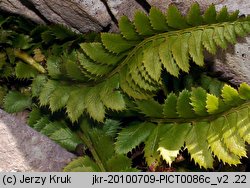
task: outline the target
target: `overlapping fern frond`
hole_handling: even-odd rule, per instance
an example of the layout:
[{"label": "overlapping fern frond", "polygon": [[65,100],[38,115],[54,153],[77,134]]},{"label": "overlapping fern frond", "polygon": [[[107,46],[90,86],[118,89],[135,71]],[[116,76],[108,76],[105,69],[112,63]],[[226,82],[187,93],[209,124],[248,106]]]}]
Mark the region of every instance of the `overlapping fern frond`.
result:
[{"label": "overlapping fern frond", "polygon": [[[41,105],[49,105],[53,111],[66,107],[68,114],[72,121],[76,121],[85,110],[94,119],[103,123],[105,117],[106,109],[118,111],[125,109],[125,104],[121,91],[134,99],[147,99],[153,96],[161,89],[163,84],[161,75],[164,69],[176,78],[182,72],[189,72],[190,68],[190,59],[200,66],[204,66],[204,58],[203,51],[206,50],[213,54],[215,54],[217,47],[226,48],[228,43],[236,43],[236,36],[244,36],[250,32],[250,23],[249,18],[238,19],[237,12],[230,15],[224,7],[217,15],[213,5],[201,16],[198,4],[194,4],[186,17],[182,16],[175,6],[170,6],[165,15],[155,8],[152,8],[148,17],[143,13],[139,12],[135,14],[134,22],[132,22],[126,17],[122,17],[119,23],[121,34],[101,33],[101,42],[87,43],[80,44],[81,49],[65,55],[61,57],[51,55],[48,59],[47,66],[49,76],[54,80],[60,80],[61,87],[54,88],[60,84],[55,81],[48,81],[44,86],[39,97]],[[73,87],[65,85],[61,80],[75,80],[76,82]],[[53,103],[53,98],[59,98],[64,101]],[[71,107],[77,110],[73,113]],[[81,101],[76,105],[77,101]],[[66,92],[59,92],[63,90]]]},{"label": "overlapping fern frond", "polygon": [[178,94],[170,93],[165,100],[164,104],[160,104],[153,100],[136,101],[138,110],[146,117],[145,121],[152,123],[138,122],[133,125],[123,129],[119,134],[116,144],[116,151],[119,153],[126,153],[130,151],[136,146],[143,142],[145,143],[145,156],[149,166],[153,163],[158,162],[160,156],[170,164],[174,161],[182,147],[186,147],[192,158],[196,163],[205,168],[213,168],[213,155],[225,163],[236,165],[240,163],[240,158],[246,157],[246,153],[245,142],[250,144],[250,86],[243,82],[237,90],[226,84],[222,87],[220,96],[209,93],[201,87],[193,88],[192,91],[184,90]]}]

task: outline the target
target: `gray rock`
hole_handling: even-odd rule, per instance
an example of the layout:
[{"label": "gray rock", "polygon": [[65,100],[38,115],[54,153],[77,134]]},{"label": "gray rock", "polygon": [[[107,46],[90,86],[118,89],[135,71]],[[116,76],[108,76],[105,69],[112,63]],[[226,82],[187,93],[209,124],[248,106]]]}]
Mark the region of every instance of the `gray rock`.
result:
[{"label": "gray rock", "polygon": [[139,11],[145,12],[145,11],[136,1],[132,0],[107,0],[107,4],[109,5],[110,9],[118,21],[122,15],[124,15],[128,16],[129,19],[133,20],[135,11],[141,10]]},{"label": "gray rock", "polygon": [[46,23],[34,12],[25,6],[19,1],[15,0],[1,0],[0,3],[0,11],[2,8],[2,10],[16,14],[26,17],[32,20],[37,23],[42,24]]},{"label": "gray rock", "polygon": [[[105,27],[111,23],[111,19],[104,5],[101,1],[97,0],[90,0],[86,1],[82,0],[59,0],[61,1],[55,0],[29,0],[25,1],[19,0],[0,0],[0,8],[8,11],[17,13],[25,16],[33,20],[34,20],[33,16],[41,22],[41,19],[44,19],[52,23],[62,24],[67,26],[72,29],[80,32],[97,31],[101,31],[103,27]],[[9,6],[13,7],[10,10]],[[28,9],[28,12],[23,11]]]},{"label": "gray rock", "polygon": [[[61,171],[65,165],[71,161],[75,156],[64,149],[55,143],[45,136],[37,132],[25,124],[23,119],[18,118],[13,115],[10,115],[0,109],[0,172],[14,172],[12,171],[31,172],[33,171],[38,172],[43,172],[47,171],[52,172]],[[24,114],[18,117],[24,117]]]}]

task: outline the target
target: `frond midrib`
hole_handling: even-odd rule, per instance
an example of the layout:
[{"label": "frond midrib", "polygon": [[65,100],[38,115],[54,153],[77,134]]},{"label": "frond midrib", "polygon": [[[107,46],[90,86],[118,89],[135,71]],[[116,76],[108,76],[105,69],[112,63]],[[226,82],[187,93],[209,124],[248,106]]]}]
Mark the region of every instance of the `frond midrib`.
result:
[{"label": "frond midrib", "polygon": [[250,106],[250,100],[247,101],[240,105],[235,107],[233,107],[227,110],[216,114],[212,114],[207,116],[199,116],[191,118],[183,118],[179,117],[175,118],[167,118],[161,117],[163,118],[158,118],[150,117],[146,118],[146,121],[148,121],[159,124],[177,123],[179,124],[182,123],[190,123],[193,125],[197,122],[210,122],[220,117],[226,116],[232,113],[237,112],[245,108],[249,108]]}]

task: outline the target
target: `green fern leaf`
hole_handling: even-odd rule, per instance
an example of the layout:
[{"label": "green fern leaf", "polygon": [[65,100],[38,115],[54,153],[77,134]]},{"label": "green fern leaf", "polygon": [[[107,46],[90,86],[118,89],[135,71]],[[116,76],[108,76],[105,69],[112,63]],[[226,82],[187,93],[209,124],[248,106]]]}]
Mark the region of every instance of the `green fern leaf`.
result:
[{"label": "green fern leaf", "polygon": [[37,108],[35,108],[33,107],[31,112],[29,113],[28,122],[27,120],[28,125],[32,127],[33,125],[37,123],[37,121],[41,118],[42,114],[40,110]]},{"label": "green fern leaf", "polygon": [[101,161],[107,169],[107,161],[114,156],[114,145],[111,137],[108,136],[104,134],[103,130],[102,130],[95,128],[93,129],[89,129],[88,133],[87,133],[91,140],[93,146],[95,150],[99,156],[99,157]]},{"label": "green fern leaf", "polygon": [[188,151],[191,155],[191,158],[194,159],[195,162],[199,164],[200,167],[204,167],[205,169],[214,167],[213,166],[213,159],[210,149],[209,151],[209,146],[206,139],[210,124],[206,122],[199,122],[193,125],[191,130],[188,134],[186,140],[186,146],[188,150]]},{"label": "green fern leaf", "polygon": [[[133,82],[131,77],[127,76],[127,66],[125,66],[122,71],[120,75],[120,85],[123,91],[125,91],[128,96],[138,99],[148,99],[149,97],[150,96],[145,93],[143,93],[133,89],[133,87],[131,87],[131,83]],[[130,79],[129,81],[127,80]]]},{"label": "green fern leaf", "polygon": [[244,29],[242,24],[238,22],[238,23],[235,24],[235,33],[241,37],[247,36],[246,35],[247,33]]},{"label": "green fern leaf", "polygon": [[211,24],[216,23],[216,19],[217,15],[216,11],[215,6],[213,3],[212,6],[211,4],[207,10],[206,10],[204,14],[203,19],[206,24]]},{"label": "green fern leaf", "polygon": [[31,107],[31,102],[32,104],[31,98],[32,97],[28,96],[16,91],[11,91],[5,96],[4,100],[4,104],[3,106],[5,111],[9,113],[14,113],[19,112]]},{"label": "green fern leaf", "polygon": [[83,113],[86,108],[85,99],[87,92],[86,88],[80,88],[71,92],[66,105],[66,110],[69,117],[72,122],[74,122],[78,120],[79,118]]},{"label": "green fern leaf", "polygon": [[204,31],[202,37],[203,41],[202,39],[203,46],[207,49],[206,50],[209,52],[214,55],[216,52],[216,47],[215,43],[213,39],[214,30],[212,29],[207,29],[205,30]]},{"label": "green fern leaf", "polygon": [[179,73],[179,69],[175,62],[170,49],[175,40],[175,38],[171,37],[167,38],[166,37],[166,41],[162,43],[159,47],[159,53],[160,59],[163,65],[170,74],[176,77],[178,77]]},{"label": "green fern leaf", "polygon": [[[89,72],[88,74],[96,75],[95,76],[91,76],[92,78],[97,79],[96,76],[98,77],[102,76],[109,73],[113,68],[112,66],[105,65],[99,64],[95,62],[94,62],[88,58],[82,53],[78,53],[78,56],[79,62],[82,68],[83,68],[88,72]],[[85,75],[87,76],[86,73]]]},{"label": "green fern leaf", "polygon": [[232,164],[237,165],[235,164],[240,164],[240,161],[238,156],[233,154],[230,152],[228,150],[225,145],[222,141],[221,138],[222,138],[221,131],[224,125],[224,118],[222,117],[211,122],[209,131],[208,132],[207,140],[211,150],[214,154],[214,155],[218,157],[218,159],[223,161],[225,163]]},{"label": "green fern leaf", "polygon": [[222,90],[222,96],[225,103],[231,106],[237,106],[243,102],[240,97],[237,90],[226,84],[225,84]]},{"label": "green fern leaf", "polygon": [[49,105],[52,112],[54,112],[61,109],[66,106],[70,93],[70,91],[74,88],[67,86],[58,86],[51,94],[49,100]]},{"label": "green fern leaf", "polygon": [[250,26],[249,22],[243,22],[242,24],[245,31],[248,33],[250,32]]},{"label": "green fern leaf", "polygon": [[177,107],[176,105],[177,112],[179,115],[179,117],[190,118],[194,117],[195,115],[195,114],[191,105],[191,101],[190,99],[191,95],[189,91],[185,90],[183,90],[179,95],[177,102]]},{"label": "green fern leaf", "polygon": [[196,26],[202,25],[203,21],[203,19],[201,15],[200,7],[198,3],[194,3],[189,10],[188,14],[187,15],[187,22],[189,25]]},{"label": "green fern leaf", "polygon": [[169,31],[170,28],[168,27],[165,15],[158,9],[156,7],[152,7],[150,10],[149,15],[150,22],[154,30],[163,32],[165,31]]},{"label": "green fern leaf", "polygon": [[[138,88],[138,86],[141,88],[146,91],[148,91],[147,90],[152,92],[156,90],[156,87],[151,83],[155,81],[152,79],[144,66],[143,61],[143,54],[141,53],[139,53],[133,57],[130,61],[130,64],[129,77],[131,77],[133,82],[135,83]],[[150,69],[151,67],[156,68],[154,67],[162,69],[159,66],[160,62],[156,65],[152,65],[151,62],[145,62],[145,66],[150,66],[146,69]],[[152,72],[155,70],[153,69],[154,70],[150,72]],[[153,57],[152,59],[154,59]],[[132,83],[131,85],[133,85]],[[150,57],[149,58],[150,60]],[[159,69],[158,70],[159,72]]]},{"label": "green fern leaf", "polygon": [[119,79],[118,75],[116,76],[114,76],[105,82],[105,84],[103,84],[103,86],[100,91],[100,94],[101,100],[105,107],[106,107],[112,110],[119,111],[124,110],[126,107],[125,102],[121,93],[118,89],[119,89]]},{"label": "green fern leaf", "polygon": [[138,170],[131,168],[132,160],[127,157],[123,155],[115,155],[107,161],[107,168],[109,172],[134,172],[138,171]]},{"label": "green fern leaf", "polygon": [[17,78],[22,79],[27,79],[36,77],[37,73],[38,74],[37,70],[32,67],[29,65],[22,62],[18,62],[15,68],[15,73]]},{"label": "green fern leaf", "polygon": [[58,85],[58,82],[57,82],[53,80],[48,80],[48,81],[44,86],[41,91],[40,95],[39,96],[40,105],[43,106],[47,105],[48,103],[49,105],[49,100],[51,95]]},{"label": "green fern leaf", "polygon": [[174,28],[177,29],[184,29],[188,27],[188,26],[185,19],[181,14],[180,12],[175,5],[171,5],[168,7],[167,14],[167,22],[169,26]]},{"label": "green fern leaf", "polygon": [[233,44],[237,43],[236,42],[236,37],[235,28],[231,25],[226,25],[224,29],[224,35],[227,41]]},{"label": "green fern leaf", "polygon": [[53,122],[50,122],[43,127],[40,131],[40,133],[41,133],[49,137],[55,132],[61,128],[67,128],[67,125],[64,123],[57,121]]},{"label": "green fern leaf", "polygon": [[100,88],[96,86],[97,87],[89,88],[89,89],[85,97],[85,101],[86,109],[89,115],[95,120],[99,122],[103,122],[105,117],[105,109],[103,104],[101,100],[99,95],[100,89]]},{"label": "green fern leaf", "polygon": [[163,109],[163,113],[166,118],[177,118],[178,116],[176,107],[177,105],[177,97],[174,93],[170,93],[167,97],[164,104]]},{"label": "green fern leaf", "polygon": [[225,83],[221,81],[217,80],[219,79],[208,77],[210,76],[202,75],[201,78],[201,86],[210,93],[214,95],[219,97],[221,95],[221,91]]},{"label": "green fern leaf", "polygon": [[222,128],[223,134],[223,140],[229,151],[236,155],[240,157],[246,157],[246,153],[245,144],[244,140],[241,138],[236,129],[237,129],[237,121],[237,114],[235,111],[234,113],[228,114],[225,118],[223,129]]},{"label": "green fern leaf", "polygon": [[70,151],[75,151],[76,146],[80,143],[81,143],[81,140],[75,135],[72,132],[69,128],[62,128],[58,130],[50,135],[50,138],[54,141],[61,145],[64,148]]},{"label": "green fern leaf", "polygon": [[[115,149],[117,153],[122,154],[126,154],[138,145],[146,140],[153,129],[155,127],[154,124],[148,122],[142,123],[135,122],[131,125],[130,125],[126,128],[122,129],[122,131],[120,131],[115,144]],[[128,141],[129,139],[129,143]]]},{"label": "green fern leaf", "polygon": [[146,36],[150,36],[154,34],[154,32],[149,19],[143,12],[138,11],[138,12],[135,13],[134,20],[134,24],[136,28],[136,31],[141,35]]},{"label": "green fern leaf", "polygon": [[216,20],[219,22],[227,22],[229,19],[229,14],[227,10],[227,8],[228,7],[224,6],[223,7],[218,14],[217,13]]},{"label": "green fern leaf", "polygon": [[233,12],[229,15],[229,21],[236,21],[237,20],[239,16],[239,12],[241,11],[237,10]]},{"label": "green fern leaf", "polygon": [[79,157],[76,159],[75,159],[68,164],[68,165],[64,167],[63,171],[66,172],[99,172],[101,171],[96,163],[87,156],[83,156],[85,157]]},{"label": "green fern leaf", "polygon": [[38,120],[35,124],[30,127],[32,127],[39,132],[48,124],[50,123],[50,121],[48,117],[49,116],[44,116]]},{"label": "green fern leaf", "polygon": [[137,32],[136,31],[134,26],[128,18],[129,17],[123,16],[122,16],[119,21],[118,25],[122,35],[128,40],[140,40],[141,38]]},{"label": "green fern leaf", "polygon": [[237,125],[238,133],[239,133],[241,138],[243,138],[245,142],[250,143],[250,112],[248,107],[247,107],[245,108],[244,108],[237,112],[238,123]]},{"label": "green fern leaf", "polygon": [[61,68],[62,64],[62,60],[61,57],[53,56],[49,56],[47,60],[47,65],[48,75],[55,79],[60,79],[62,76]]},{"label": "green fern leaf", "polygon": [[27,35],[22,34],[18,34],[13,38],[12,43],[14,47],[15,45],[15,48],[17,48],[25,50],[29,49],[32,45],[32,38],[31,38]]},{"label": "green fern leaf", "polygon": [[80,45],[83,50],[87,55],[88,56],[94,61],[101,64],[106,65],[113,66],[117,64],[123,57],[124,56],[116,56],[112,54],[107,52],[104,48],[101,43],[82,43]]},{"label": "green fern leaf", "polygon": [[189,39],[189,53],[193,60],[197,65],[202,66],[204,65],[204,58],[202,44],[201,45],[202,37],[202,31],[200,30],[198,30],[193,32]]},{"label": "green fern leaf", "polygon": [[83,75],[83,73],[79,67],[78,61],[77,52],[72,52],[72,53],[68,55],[69,54],[66,54],[70,57],[65,57],[64,66],[68,77],[73,80],[82,81],[86,81],[87,79],[85,75],[84,73]]},{"label": "green fern leaf", "polygon": [[158,144],[160,139],[159,134],[159,126],[157,126],[149,136],[147,140],[145,142],[145,146],[144,150],[145,154],[144,155],[146,159],[148,166],[151,166],[153,164],[157,164],[160,160],[160,156],[158,151]]},{"label": "green fern leaf", "polygon": [[117,133],[121,123],[119,121],[110,119],[106,119],[103,126],[103,130],[107,136],[109,136],[113,138],[115,137]]},{"label": "green fern leaf", "polygon": [[222,48],[225,49],[227,48],[227,44],[224,36],[224,28],[222,27],[216,27],[214,30],[213,38],[216,44]]},{"label": "green fern leaf", "polygon": [[121,36],[120,34],[102,33],[101,36],[102,42],[106,49],[110,51],[111,52],[116,53],[120,54],[118,53],[124,52],[134,47],[137,43],[136,41],[128,41]]},{"label": "green fern leaf", "polygon": [[46,76],[43,75],[39,75],[35,77],[32,82],[31,88],[32,92],[32,96],[34,97],[38,97],[39,96],[44,85],[46,84],[47,80]]},{"label": "green fern leaf", "polygon": [[188,33],[186,34],[181,35],[183,36],[178,36],[172,46],[172,50],[173,56],[176,62],[180,69],[184,71],[185,72],[189,72],[188,48],[188,43],[190,36],[190,34]]},{"label": "green fern leaf", "polygon": [[219,108],[219,101],[218,97],[214,96],[216,95],[211,94],[207,94],[207,102],[206,100],[207,106],[206,104],[207,111],[209,114],[213,114],[217,113],[217,112]]},{"label": "green fern leaf", "polygon": [[206,91],[200,87],[196,88],[194,88],[192,89],[191,98],[190,97],[191,101],[191,105],[192,105],[195,112],[197,114],[201,116],[205,116],[208,115],[206,107],[207,95]]},{"label": "green fern leaf", "polygon": [[56,39],[60,40],[64,40],[71,37],[75,36],[76,34],[69,29],[67,28],[63,25],[53,25],[50,29],[51,33],[52,32]]},{"label": "green fern leaf", "polygon": [[144,48],[143,57],[143,63],[146,70],[149,75],[154,81],[158,82],[160,81],[161,73],[161,66],[160,59],[158,53],[158,48],[157,48],[162,42],[162,40],[154,40],[145,50]]},{"label": "green fern leaf", "polygon": [[250,86],[249,85],[245,83],[241,83],[239,89],[239,94],[240,98],[247,100],[250,100]]},{"label": "green fern leaf", "polygon": [[137,106],[137,108],[139,111],[140,112],[146,116],[151,117],[161,117],[162,115],[163,108],[162,107],[159,103],[152,99],[148,99],[150,100],[141,100],[135,101],[135,102]]},{"label": "green fern leaf", "polygon": [[172,124],[167,124],[168,128],[169,128],[168,131],[164,132],[164,135],[162,132],[162,136],[160,139],[158,151],[160,152],[160,154],[165,161],[166,161],[170,166],[179,153],[180,148],[184,145],[184,142],[189,131],[191,127],[189,124],[181,124],[177,126],[178,125]]}]

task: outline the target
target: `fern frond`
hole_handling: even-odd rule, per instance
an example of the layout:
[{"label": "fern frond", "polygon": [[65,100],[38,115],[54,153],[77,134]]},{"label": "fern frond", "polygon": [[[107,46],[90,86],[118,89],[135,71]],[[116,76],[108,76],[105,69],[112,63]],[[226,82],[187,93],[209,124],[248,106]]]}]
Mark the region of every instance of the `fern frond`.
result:
[{"label": "fern frond", "polygon": [[131,167],[132,161],[127,157],[123,155],[116,155],[114,156],[107,161],[107,167],[110,172],[138,172],[138,170],[134,168]]},{"label": "fern frond", "polygon": [[45,105],[49,104],[49,100],[51,95],[58,85],[58,82],[53,80],[48,80],[46,84],[45,82],[43,89],[42,87],[41,92],[39,95],[39,99],[40,103],[41,106],[45,106]]},{"label": "fern frond", "polygon": [[150,36],[154,34],[154,32],[149,19],[146,14],[140,11],[139,11],[135,13],[134,18],[134,24],[136,28],[136,30],[140,35],[145,36]]},{"label": "fern frond", "polygon": [[84,157],[79,157],[76,159],[75,159],[66,166],[64,167],[63,171],[66,172],[99,172],[101,171],[96,163],[92,160],[91,159],[90,157],[86,156]]},{"label": "fern frond", "polygon": [[38,71],[29,65],[22,62],[18,62],[16,65],[15,70],[16,77],[20,79],[27,79],[36,77],[38,73]]},{"label": "fern frond", "polygon": [[102,42],[106,49],[111,52],[114,53],[121,54],[119,53],[125,52],[130,49],[134,47],[137,43],[136,41],[129,41],[123,38],[122,35],[118,34],[106,33],[102,33],[101,36]]},{"label": "fern frond", "polygon": [[[50,136],[49,136],[52,140],[56,142],[60,145],[66,149],[70,151],[75,151],[76,146],[80,143],[82,142],[77,135],[72,132],[68,127],[66,128],[61,128],[57,127],[56,131],[52,132],[54,133],[49,132],[50,134]],[[47,126],[56,126],[53,124],[48,124],[45,128],[46,130],[50,130],[49,129]],[[45,131],[42,133],[46,135]]]},{"label": "fern frond", "polygon": [[79,118],[83,113],[86,108],[85,101],[85,99],[84,99],[87,92],[88,91],[84,89],[86,88],[80,88],[76,89],[70,93],[69,98],[66,105],[66,109],[68,116],[71,120],[73,122],[77,121]]},{"label": "fern frond", "polygon": [[61,109],[66,106],[67,102],[69,98],[70,92],[75,88],[68,86],[58,86],[51,94],[49,98],[49,105],[52,112],[54,112]]},{"label": "fern frond", "polygon": [[3,106],[5,111],[10,113],[14,113],[19,112],[31,107],[31,103],[32,103],[31,97],[16,91],[10,91],[5,97]]},{"label": "fern frond", "polygon": [[[121,131],[120,131],[115,144],[115,149],[117,153],[122,154],[126,154],[138,145],[146,140],[150,133],[153,129],[154,128],[154,124],[145,122],[146,123],[140,123],[136,122],[134,123]],[[129,143],[128,141],[129,139]]]},{"label": "fern frond", "polygon": [[198,3],[193,3],[195,4],[192,4],[187,15],[187,23],[192,26],[196,26],[204,24],[203,23],[203,19],[201,15],[200,7]]},{"label": "fern frond", "polygon": [[[237,36],[243,36],[249,32],[249,27],[250,23],[248,19],[236,19],[236,13],[232,14],[228,13],[225,7],[217,14],[212,4],[202,16],[198,4],[194,4],[190,9],[186,17],[182,15],[174,5],[170,6],[165,16],[157,8],[152,8],[148,18],[145,13],[139,12],[135,14],[134,22],[134,26],[126,17],[122,17],[119,24],[121,27],[121,35],[117,34],[101,33],[102,43],[89,43],[82,44],[83,50],[89,57],[91,61],[82,62],[82,66],[90,73],[99,77],[106,76],[111,76],[118,72],[123,80],[125,76],[126,82],[121,82],[121,86],[128,95],[136,99],[140,99],[140,93],[146,93],[150,96],[162,87],[162,83],[161,76],[163,67],[173,76],[178,77],[180,71],[189,72],[190,68],[189,56],[199,66],[204,66],[204,57],[203,53],[204,49],[215,55],[218,46],[225,49],[229,43],[235,44]],[[111,70],[98,65],[98,63],[107,64],[115,64]],[[109,49],[106,52],[103,48]],[[140,34],[144,39],[140,38]],[[100,53],[93,53],[98,51]]]},{"label": "fern frond", "polygon": [[136,31],[134,26],[128,18],[129,17],[123,16],[120,19],[118,25],[119,23],[119,28],[123,37],[127,39],[128,40],[140,40],[141,38],[137,32]]},{"label": "fern frond", "polygon": [[80,143],[82,142],[75,132],[74,132],[68,127],[64,121],[51,121],[49,116],[47,115],[43,115],[40,109],[34,107],[29,115],[28,124],[36,130],[47,136],[54,141],[66,149],[70,151],[75,151],[76,146]]},{"label": "fern frond", "polygon": [[47,77],[43,75],[40,75],[36,76],[33,80],[31,85],[32,95],[34,97],[38,97],[40,94],[44,85],[45,85],[47,81]]},{"label": "fern frond", "polygon": [[131,165],[132,161],[124,155],[115,153],[114,147],[114,143],[112,137],[107,134],[105,129],[103,128],[91,127],[90,123],[85,119],[81,122],[80,126],[83,132],[84,133],[80,135],[81,138],[88,147],[92,154],[94,158],[96,163],[101,171],[137,171],[137,170],[131,167]]},{"label": "fern frond", "polygon": [[202,139],[207,136],[209,128],[209,123],[205,122],[198,122],[192,126],[192,128],[188,134],[185,140],[186,140],[186,147],[191,155],[191,158],[201,167],[208,168],[212,168],[213,166],[213,159],[212,154],[209,148],[209,145],[206,139]]},{"label": "fern frond", "polygon": [[187,23],[185,17],[183,16],[182,15],[179,10],[178,10],[176,6],[172,5],[170,5],[167,11],[167,22],[169,26],[175,29],[184,29],[190,26],[187,25]]},{"label": "fern frond", "polygon": [[[250,121],[250,106],[249,102],[250,98],[249,92],[250,86],[243,82],[237,90],[226,84],[221,88],[220,96],[216,96],[199,87],[191,89],[193,91],[184,90],[180,92],[178,97],[172,93],[169,94],[163,105],[159,104],[155,101],[147,100],[136,102],[139,111],[147,117],[147,122],[152,121],[158,124],[156,128],[147,136],[146,140],[133,141],[133,145],[125,144],[124,140],[129,139],[131,134],[136,130],[140,128],[140,125],[134,125],[123,129],[118,137],[116,144],[116,148],[127,148],[124,152],[126,153],[141,142],[145,142],[145,156],[149,166],[153,163],[157,163],[159,154],[171,165],[174,161],[182,147],[186,146],[192,158],[200,167],[209,168],[213,168],[213,155],[224,162],[233,165],[239,164],[241,158],[246,156],[245,142],[249,143]],[[148,103],[155,108],[155,113],[150,111],[144,104]],[[146,133],[145,129],[141,132]],[[150,153],[150,147],[152,150]]]},{"label": "fern frond", "polygon": [[170,124],[164,125],[167,127],[167,131],[163,134],[162,132],[162,137],[160,138],[158,151],[159,151],[164,160],[171,165],[179,153],[180,148],[183,146],[187,135],[191,128],[190,124],[189,123],[185,123],[185,124],[176,125],[174,124]]},{"label": "fern frond", "polygon": [[157,164],[160,160],[160,156],[158,151],[160,138],[159,133],[160,129],[159,127],[161,126],[156,126],[153,131],[149,136],[147,140],[145,142],[145,146],[144,150],[145,154],[144,155],[146,159],[148,166],[151,166],[153,164],[157,165]]}]

